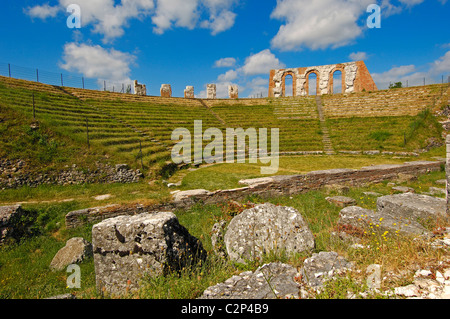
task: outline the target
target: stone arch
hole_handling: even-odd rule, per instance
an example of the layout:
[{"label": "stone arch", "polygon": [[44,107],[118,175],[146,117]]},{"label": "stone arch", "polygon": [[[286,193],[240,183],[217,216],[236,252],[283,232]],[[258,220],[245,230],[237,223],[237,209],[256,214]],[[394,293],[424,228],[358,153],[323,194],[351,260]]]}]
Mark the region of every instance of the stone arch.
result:
[{"label": "stone arch", "polygon": [[346,87],[345,82],[346,84],[345,71],[345,66],[343,65],[337,65],[336,67],[331,70],[329,74],[328,87],[328,93],[330,94],[334,94],[334,73],[338,71],[342,72],[341,73],[341,82],[342,80],[341,88],[342,86],[341,92],[344,93],[345,93]]},{"label": "stone arch", "polygon": [[311,74],[316,74],[316,95],[320,95],[321,94],[319,86],[320,80],[320,72],[317,70],[314,69],[309,71],[305,74],[306,84],[305,82],[305,87],[306,95],[309,95],[309,79]]},{"label": "stone arch", "polygon": [[293,94],[292,96],[295,97],[296,95],[296,80],[297,82],[296,74],[292,71],[287,71],[283,73],[282,78],[281,87],[282,85],[282,97],[285,97],[286,95],[286,88],[285,84],[286,76],[292,76]]}]

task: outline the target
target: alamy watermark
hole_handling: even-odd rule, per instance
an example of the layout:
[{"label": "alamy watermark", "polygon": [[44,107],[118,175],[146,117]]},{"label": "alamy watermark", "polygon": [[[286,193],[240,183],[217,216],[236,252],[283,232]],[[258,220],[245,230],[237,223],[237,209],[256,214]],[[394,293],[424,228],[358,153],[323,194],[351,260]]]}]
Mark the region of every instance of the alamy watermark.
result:
[{"label": "alamy watermark", "polygon": [[373,13],[367,17],[367,27],[371,29],[376,28],[381,28],[381,9],[379,5],[375,4],[370,4],[367,8],[366,12],[371,13]]},{"label": "alamy watermark", "polygon": [[81,9],[79,5],[75,4],[70,4],[67,8],[67,12],[71,14],[70,15],[67,19],[66,23],[68,28],[72,29],[75,28],[81,28]]},{"label": "alamy watermark", "polygon": [[[279,166],[279,128],[271,128],[271,135],[270,154],[268,150],[268,128],[249,128],[245,130],[242,128],[227,128],[225,140],[225,160],[224,157],[224,139],[223,132],[217,128],[208,128],[203,132],[202,120],[196,120],[194,123],[193,137],[187,128],[178,128],[173,131],[171,137],[172,141],[178,141],[172,149],[171,155],[173,163],[178,164],[184,163],[187,164],[193,163],[198,165],[204,163],[210,164],[217,163],[246,163],[246,154],[248,154],[248,162],[252,164],[269,164],[269,166],[261,166],[261,174],[274,174],[278,172]],[[212,141],[204,147],[203,149],[203,141]],[[237,148],[235,148],[235,141],[236,140]],[[248,138],[248,148],[246,143]]]},{"label": "alamy watermark", "polygon": [[70,264],[67,268],[66,273],[71,273],[68,277],[66,281],[67,288],[72,289],[77,288],[75,289],[80,289],[81,287],[81,270],[79,265],[75,264]]}]

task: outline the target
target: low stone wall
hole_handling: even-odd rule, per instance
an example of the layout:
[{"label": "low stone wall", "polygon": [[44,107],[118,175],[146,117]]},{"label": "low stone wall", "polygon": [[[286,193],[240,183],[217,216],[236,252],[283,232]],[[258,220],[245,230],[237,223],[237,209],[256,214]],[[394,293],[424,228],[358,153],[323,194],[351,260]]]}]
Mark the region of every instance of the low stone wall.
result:
[{"label": "low stone wall", "polygon": [[47,173],[40,173],[30,174],[28,164],[21,160],[17,160],[13,161],[5,159],[0,159],[0,188],[16,188],[24,186],[34,187],[45,184],[62,185],[93,183],[129,183],[138,182],[144,175],[138,170],[134,170],[129,168],[127,164],[118,164],[113,166],[106,164],[96,163],[96,169],[87,169],[79,168],[75,165],[62,171],[54,171]]},{"label": "low stone wall", "polygon": [[175,193],[171,202],[147,206],[126,207],[118,205],[87,209],[69,213],[66,217],[66,227],[71,228],[113,217],[121,215],[131,215],[155,211],[171,211],[190,208],[197,203],[202,203],[206,205],[226,202],[230,200],[240,201],[254,195],[264,198],[292,195],[319,189],[327,185],[336,185],[359,186],[366,184],[375,183],[399,178],[399,174],[406,174],[416,176],[434,171],[439,171],[444,162],[438,161],[417,161],[401,164],[379,165],[366,167],[359,169],[335,169],[309,172],[305,174],[297,175],[274,176],[240,181],[245,187],[211,192],[204,190],[194,190]]}]

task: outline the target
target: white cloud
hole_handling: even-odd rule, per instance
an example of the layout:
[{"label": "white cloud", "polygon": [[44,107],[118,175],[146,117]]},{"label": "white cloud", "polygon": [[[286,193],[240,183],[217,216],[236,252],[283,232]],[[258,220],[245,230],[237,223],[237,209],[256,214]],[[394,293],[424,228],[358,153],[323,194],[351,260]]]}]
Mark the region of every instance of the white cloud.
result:
[{"label": "white cloud", "polygon": [[349,57],[352,61],[363,61],[368,59],[368,56],[366,52],[354,52],[350,54]]},{"label": "white cloud", "polygon": [[319,49],[324,49],[330,47],[334,48],[346,45],[350,43],[361,35],[363,26],[358,25],[358,21],[361,16],[366,13],[367,6],[374,0],[317,0],[313,1],[307,0],[278,0],[277,5],[270,17],[276,19],[286,22],[280,28],[277,34],[272,40],[272,46],[281,50],[298,50],[306,47],[314,50]]},{"label": "white cloud", "polygon": [[284,68],[285,66],[268,48],[258,53],[252,55],[246,58],[244,66],[240,70],[246,75],[255,75],[269,73],[271,69],[275,69]]},{"label": "white cloud", "polygon": [[[152,21],[155,25],[154,32],[159,34],[163,33],[174,26],[179,27],[184,27],[189,29],[193,29],[198,26],[211,30],[211,34],[215,35],[231,28],[235,22],[236,14],[230,10],[236,0],[157,0],[156,10],[156,14],[152,17]],[[202,19],[202,16],[207,16],[207,19]]]},{"label": "white cloud", "polygon": [[228,58],[223,58],[216,61],[214,65],[214,67],[220,68],[225,67],[234,67],[236,63],[236,59],[231,57],[226,57]]},{"label": "white cloud", "polygon": [[59,10],[59,6],[51,6],[47,3],[48,4],[41,5],[37,5],[33,7],[29,7],[24,10],[26,14],[33,18],[38,18],[44,20],[50,17],[55,18]]},{"label": "white cloud", "polygon": [[267,97],[268,95],[269,78],[267,75],[267,78],[258,77],[254,78],[249,82],[246,85],[246,89],[249,90],[248,97],[255,96],[260,96]]},{"label": "white cloud", "polygon": [[163,34],[167,30],[171,28],[173,24],[178,27],[184,27],[190,29],[194,28],[199,18],[199,14],[197,10],[198,0],[157,0],[157,6],[155,14],[152,18],[152,21],[155,26],[153,30],[158,34]]},{"label": "white cloud", "polygon": [[429,73],[431,73],[435,75],[450,73],[450,51],[447,51],[446,54],[434,62],[433,63]]},{"label": "white cloud", "polygon": [[238,72],[234,70],[230,70],[223,74],[219,75],[218,77],[218,81],[221,82],[227,82],[235,80],[238,76]]},{"label": "white cloud", "polygon": [[406,65],[404,66],[394,67],[387,71],[382,73],[373,73],[372,76],[373,79],[379,89],[387,89],[391,83],[402,82],[404,86],[408,85],[409,86],[423,85],[423,79],[427,77],[430,82],[429,74],[425,72],[416,72],[416,67],[413,65]]},{"label": "white cloud", "polygon": [[68,71],[81,73],[88,78],[94,78],[103,79],[116,82],[127,83],[131,83],[130,74],[131,72],[130,65],[134,63],[136,57],[127,53],[111,49],[108,50],[98,45],[92,45],[72,43],[67,43],[64,47],[63,61],[60,65],[60,67]]},{"label": "white cloud", "polygon": [[[191,30],[197,27],[209,28],[213,36],[232,27],[235,22],[236,14],[230,10],[236,0],[227,0],[221,1],[213,0],[99,0],[76,0],[81,9],[81,18],[82,26],[92,25],[93,32],[104,35],[104,42],[108,42],[115,38],[123,36],[130,19],[144,19],[149,16],[154,25],[153,32],[161,34],[173,27],[187,28]],[[43,19],[56,16],[58,12],[65,12],[67,7],[75,1],[71,0],[59,0],[58,5],[52,6],[47,4],[35,6],[24,10],[29,16]]]},{"label": "white cloud", "polygon": [[211,29],[211,34],[214,35],[227,30],[231,28],[234,24],[235,22],[236,14],[230,11],[226,10],[225,10],[216,15],[211,15],[210,19],[202,22],[201,25],[204,28]]}]

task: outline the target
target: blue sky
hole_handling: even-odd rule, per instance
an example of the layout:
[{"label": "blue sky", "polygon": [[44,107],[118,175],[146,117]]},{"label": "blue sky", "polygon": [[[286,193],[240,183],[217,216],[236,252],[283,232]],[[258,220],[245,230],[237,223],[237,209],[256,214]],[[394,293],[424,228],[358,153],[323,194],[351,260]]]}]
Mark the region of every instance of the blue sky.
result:
[{"label": "blue sky", "polygon": [[[450,76],[450,36],[449,27],[450,1],[444,0],[261,0],[69,0],[19,1],[4,1],[0,16],[0,27],[4,31],[0,39],[0,62],[27,67],[122,82],[136,79],[145,84],[149,95],[159,95],[161,83],[171,84],[174,96],[182,96],[186,85],[194,85],[196,96],[204,98],[207,83],[217,83],[219,97],[226,97],[228,84],[238,84],[240,97],[246,97],[261,93],[267,95],[270,68],[312,66],[364,60],[379,88],[386,89],[390,82],[408,81],[409,85],[420,85],[425,77],[427,83],[441,82],[441,78]],[[81,10],[81,29],[68,29],[66,21],[69,15],[66,10],[70,4],[78,4]],[[369,14],[366,9],[373,2],[381,7],[381,28],[368,28],[366,22]]]}]

